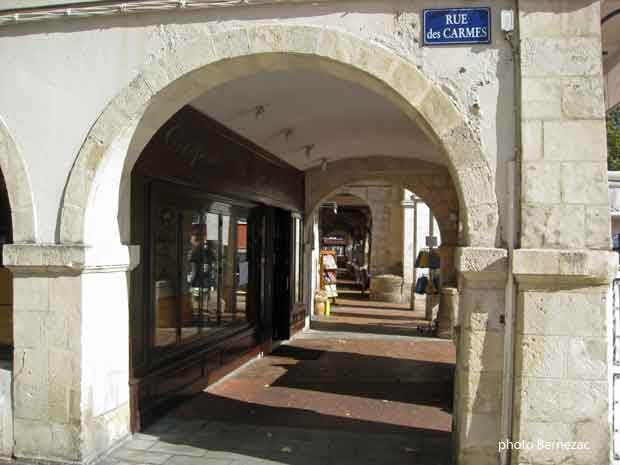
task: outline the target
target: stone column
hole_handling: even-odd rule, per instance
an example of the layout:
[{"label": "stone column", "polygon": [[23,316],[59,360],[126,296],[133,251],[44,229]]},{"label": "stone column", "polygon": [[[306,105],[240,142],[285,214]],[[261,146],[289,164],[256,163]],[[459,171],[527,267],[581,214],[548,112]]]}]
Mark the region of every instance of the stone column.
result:
[{"label": "stone column", "polygon": [[[550,463],[599,464],[608,463],[610,448],[610,428],[608,418],[608,405],[606,301],[609,289],[609,279],[617,267],[617,257],[615,253],[600,251],[540,250],[517,250],[514,257],[513,272],[518,283],[518,299],[515,342],[515,375],[513,429],[513,441],[526,441],[533,445],[533,449],[513,451],[513,463],[545,464]],[[546,450],[539,442],[587,443],[588,450]]]},{"label": "stone column", "polygon": [[500,317],[505,311],[505,289],[508,267],[507,251],[503,249],[481,248],[456,248],[455,260],[458,274],[459,304],[459,321],[456,329],[457,345],[457,369],[455,377],[454,434],[458,456],[456,462],[460,465],[497,465],[502,398],[503,346],[504,328]]},{"label": "stone column", "polygon": [[94,249],[82,246],[40,245],[14,245],[4,246],[4,263],[14,274],[14,378],[13,382],[15,454],[17,458],[84,463],[89,462],[129,434],[129,327],[127,270],[137,263],[137,250],[132,247],[119,246]]},{"label": "stone column", "polygon": [[401,203],[403,210],[403,247],[404,251],[403,256],[403,303],[410,303],[413,310],[414,306],[415,294],[411,291],[416,279],[414,266],[415,256],[415,203],[411,198],[412,193],[404,189],[403,199]]},{"label": "stone column", "polygon": [[[522,0],[519,4],[521,76],[521,247],[513,256],[513,272],[518,284],[518,302],[516,316],[514,409],[512,441],[533,441],[533,448],[514,451],[512,463],[537,465],[545,463],[600,464],[609,462],[610,434],[608,420],[608,399],[606,349],[606,302],[607,286],[617,262],[610,252],[610,228],[606,166],[606,145],[604,113],[599,1]],[[582,441],[588,443],[588,450],[546,449],[537,445],[537,441]]]}]

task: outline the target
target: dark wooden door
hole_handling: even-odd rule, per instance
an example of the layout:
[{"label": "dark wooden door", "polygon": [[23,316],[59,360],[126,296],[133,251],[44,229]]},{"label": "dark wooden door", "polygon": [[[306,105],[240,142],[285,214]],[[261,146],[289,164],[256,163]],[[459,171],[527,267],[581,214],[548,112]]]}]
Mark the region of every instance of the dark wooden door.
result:
[{"label": "dark wooden door", "polygon": [[280,209],[275,209],[274,222],[274,238],[273,242],[274,252],[274,257],[273,280],[274,285],[273,300],[273,340],[285,340],[290,338],[291,287],[291,243],[292,217],[290,212]]}]

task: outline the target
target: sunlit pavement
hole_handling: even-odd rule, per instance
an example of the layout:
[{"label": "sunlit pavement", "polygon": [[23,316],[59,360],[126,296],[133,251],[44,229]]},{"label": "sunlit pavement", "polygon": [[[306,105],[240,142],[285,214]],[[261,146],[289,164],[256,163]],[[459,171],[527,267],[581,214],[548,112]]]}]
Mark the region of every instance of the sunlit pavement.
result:
[{"label": "sunlit pavement", "polygon": [[[320,319],[322,323],[335,325],[336,331],[307,331],[281,347],[271,355],[252,363],[203,393],[186,402],[141,434],[136,435],[104,460],[102,464],[237,465],[270,464],[313,465],[420,464],[445,465],[451,463],[451,424],[452,384],[455,356],[453,343],[432,338],[415,336],[420,314],[403,309],[377,310],[357,306],[342,305],[334,309],[333,317]],[[380,330],[383,324],[387,330],[383,335]]]}]

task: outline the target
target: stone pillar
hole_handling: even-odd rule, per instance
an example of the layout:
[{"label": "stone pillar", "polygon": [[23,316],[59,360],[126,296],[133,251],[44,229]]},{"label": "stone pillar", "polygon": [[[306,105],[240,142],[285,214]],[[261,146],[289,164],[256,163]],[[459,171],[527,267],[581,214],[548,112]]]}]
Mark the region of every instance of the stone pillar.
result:
[{"label": "stone pillar", "polygon": [[457,327],[457,369],[455,377],[454,434],[458,455],[456,462],[460,465],[497,465],[502,398],[503,344],[504,328],[500,318],[505,309],[505,289],[508,267],[507,251],[503,249],[457,248],[455,258],[458,275],[459,303],[459,321]]},{"label": "stone pillar", "polygon": [[13,381],[15,456],[26,459],[84,463],[89,462],[129,434],[129,327],[127,271],[137,262],[136,248],[120,246],[94,249],[82,246],[12,244],[4,247],[4,263],[14,274],[14,377]]},{"label": "stone pillar", "polygon": [[610,253],[610,226],[608,198],[599,1],[522,0],[519,5],[521,76],[521,247],[513,256],[513,272],[518,284],[515,344],[515,378],[512,441],[583,441],[588,443],[589,450],[578,451],[562,449],[542,450],[535,443],[533,449],[514,451],[512,463],[544,464],[551,463],[593,464],[609,463],[609,441],[606,345],[606,303],[607,285],[617,262]]},{"label": "stone pillar", "polygon": [[[607,340],[607,314],[606,300],[609,290],[609,279],[617,267],[617,254],[603,251],[537,250],[517,250],[514,255],[513,272],[518,283],[518,298],[515,343],[515,375],[513,429],[513,441],[528,441],[534,445],[534,450],[513,451],[513,463],[544,464],[550,463],[599,464],[608,463],[610,448],[610,428],[608,418]],[[581,442],[588,445],[589,450],[544,450],[537,442]]]},{"label": "stone pillar", "polygon": [[11,362],[2,360],[0,363],[0,457],[4,459],[8,459],[12,457],[13,453],[13,413],[12,390],[13,367]]},{"label": "stone pillar", "polygon": [[415,299],[412,287],[415,282],[415,272],[414,268],[415,256],[415,202],[411,199],[412,193],[404,189],[403,199],[401,203],[403,211],[403,281],[403,303],[411,303],[413,309],[413,304],[410,300]]},{"label": "stone pillar", "polygon": [[453,339],[453,330],[458,314],[458,289],[451,287],[442,287],[440,297],[439,312],[437,318],[437,337],[444,339]]}]

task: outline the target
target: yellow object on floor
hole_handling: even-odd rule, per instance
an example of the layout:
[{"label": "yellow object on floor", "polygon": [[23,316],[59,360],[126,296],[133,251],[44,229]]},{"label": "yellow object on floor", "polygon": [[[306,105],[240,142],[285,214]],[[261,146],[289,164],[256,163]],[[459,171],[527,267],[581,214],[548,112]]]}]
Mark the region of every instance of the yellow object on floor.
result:
[{"label": "yellow object on floor", "polygon": [[331,312],[331,300],[329,299],[327,299],[325,306],[325,316],[330,316]]}]

